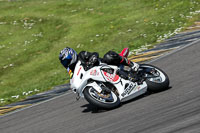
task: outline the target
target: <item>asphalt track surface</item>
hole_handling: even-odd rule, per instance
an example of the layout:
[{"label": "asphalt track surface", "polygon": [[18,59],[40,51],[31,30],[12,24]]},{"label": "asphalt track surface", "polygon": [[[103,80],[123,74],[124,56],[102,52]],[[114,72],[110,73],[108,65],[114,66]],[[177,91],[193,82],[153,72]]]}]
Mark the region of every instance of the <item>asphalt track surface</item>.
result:
[{"label": "asphalt track surface", "polygon": [[69,92],[52,100],[47,101],[19,111],[0,117],[0,133],[103,133],[157,133],[200,133],[200,59],[200,41],[182,50],[150,63],[161,68],[169,75],[171,88],[165,91],[158,93],[147,95],[144,96],[123,104],[118,108],[113,110],[105,111],[98,110],[90,105],[83,99],[76,101],[75,98],[75,94]]}]

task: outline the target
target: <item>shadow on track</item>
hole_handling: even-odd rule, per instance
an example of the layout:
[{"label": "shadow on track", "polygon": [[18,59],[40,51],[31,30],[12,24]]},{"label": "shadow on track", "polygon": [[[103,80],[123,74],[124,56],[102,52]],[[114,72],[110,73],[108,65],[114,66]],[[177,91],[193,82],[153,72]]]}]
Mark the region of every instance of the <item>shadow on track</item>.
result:
[{"label": "shadow on track", "polygon": [[[86,108],[81,112],[86,113],[90,112],[93,113],[101,113],[110,111],[115,109],[117,108],[107,110],[100,108],[97,107],[93,105],[89,104],[84,104],[86,105],[82,105],[81,108]],[[127,104],[131,102],[133,102],[140,99],[153,94],[156,94],[164,92],[172,88],[170,85],[169,88],[159,92],[154,93],[152,92],[148,92],[148,91],[144,94],[130,100],[122,103],[120,105],[118,108],[123,106],[123,105]]]},{"label": "shadow on track", "polygon": [[[91,113],[103,113],[103,112],[107,112],[115,109],[103,109],[90,104],[85,104],[85,105],[81,106],[81,108],[86,108],[82,111],[83,113],[88,113],[88,112],[91,112]],[[122,106],[120,105],[118,108]],[[115,108],[116,109],[116,108]]]}]

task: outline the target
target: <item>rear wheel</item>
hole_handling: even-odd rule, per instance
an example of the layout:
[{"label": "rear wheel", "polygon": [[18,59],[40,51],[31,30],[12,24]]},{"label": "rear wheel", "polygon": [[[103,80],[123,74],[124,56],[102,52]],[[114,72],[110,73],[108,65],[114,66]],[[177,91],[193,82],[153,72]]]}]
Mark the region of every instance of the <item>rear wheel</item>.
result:
[{"label": "rear wheel", "polygon": [[98,107],[105,109],[112,109],[118,107],[120,105],[120,101],[118,96],[113,92],[112,91],[108,92],[101,93],[97,92],[92,86],[90,87],[88,87],[84,89],[84,96],[87,101],[91,104]]},{"label": "rear wheel", "polygon": [[150,69],[154,70],[154,71],[146,73],[145,76],[147,77],[151,77],[152,78],[147,78],[146,81],[146,82],[148,86],[148,91],[155,92],[159,92],[165,90],[169,88],[169,79],[167,75],[164,71],[157,67],[152,65],[146,64],[142,64],[141,63],[140,68],[145,69]]}]

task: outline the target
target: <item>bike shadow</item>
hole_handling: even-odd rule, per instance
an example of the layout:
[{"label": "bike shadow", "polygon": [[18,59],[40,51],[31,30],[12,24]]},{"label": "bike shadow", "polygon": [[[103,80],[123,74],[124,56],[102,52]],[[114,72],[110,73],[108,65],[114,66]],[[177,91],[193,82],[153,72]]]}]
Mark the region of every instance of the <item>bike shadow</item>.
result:
[{"label": "bike shadow", "polygon": [[[89,104],[82,105],[81,108],[86,108],[81,112],[86,113],[90,112],[93,113],[101,113],[111,111],[116,109],[116,108],[112,109],[105,109],[99,108],[95,106],[88,103]],[[121,103],[119,107],[116,107],[118,108],[122,107],[122,106],[131,102],[133,102],[145,97],[155,94],[161,93],[166,91],[172,88],[172,86],[169,86],[169,88],[159,92],[154,92],[156,93],[152,92],[147,92],[144,94],[132,99],[125,102]]]},{"label": "bike shadow", "polygon": [[95,106],[88,103],[89,104],[82,105],[81,108],[86,108],[81,112],[86,113],[90,112],[93,113],[99,113],[104,112],[107,110],[102,110]]},{"label": "bike shadow", "polygon": [[[117,108],[111,109],[103,109],[95,106],[88,103],[89,104],[82,105],[81,108],[86,108],[81,112],[86,113],[90,113],[88,112],[95,113],[102,113],[114,110],[115,109]],[[118,107],[119,108],[121,105]]]}]

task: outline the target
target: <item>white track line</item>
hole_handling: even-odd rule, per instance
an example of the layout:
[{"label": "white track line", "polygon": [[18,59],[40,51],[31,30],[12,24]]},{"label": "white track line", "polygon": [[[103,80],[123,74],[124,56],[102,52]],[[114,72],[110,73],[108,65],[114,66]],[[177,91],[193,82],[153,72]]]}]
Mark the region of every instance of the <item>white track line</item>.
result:
[{"label": "white track line", "polygon": [[[62,94],[58,96],[56,96],[47,100],[33,104],[29,106],[19,109],[15,110],[16,111],[11,111],[11,112],[4,115],[0,116],[0,118],[7,117],[5,116],[11,115],[18,112],[22,111],[26,109],[31,108],[38,105],[42,104],[55,99],[60,97],[65,96],[69,94],[70,94],[74,93],[72,91],[64,94]],[[70,91],[70,90],[69,89],[69,91]]]},{"label": "white track line", "polygon": [[171,52],[164,54],[164,55],[150,61],[145,62],[147,63],[151,63],[155,61],[159,60],[165,57],[180,51],[193,45],[194,44],[198,43],[199,41],[200,43],[200,39],[199,39],[195,41],[190,43],[189,44],[179,48],[171,51]]}]

